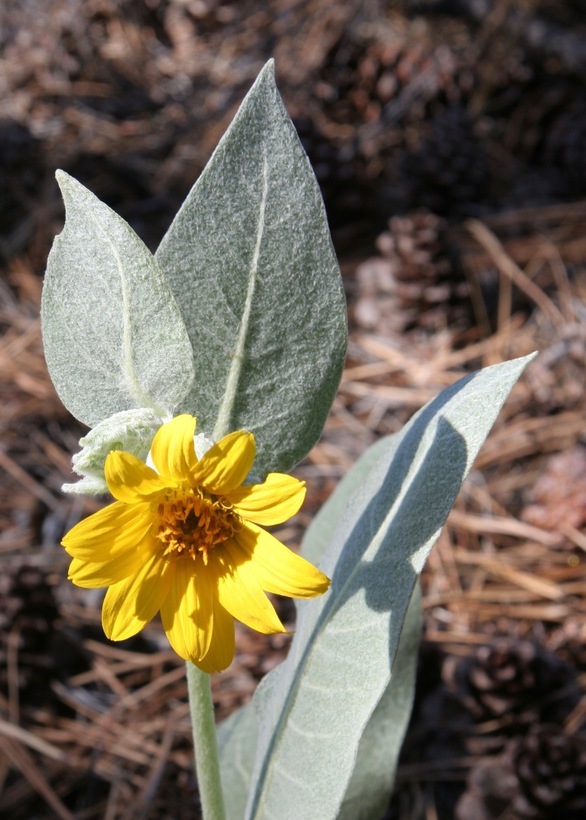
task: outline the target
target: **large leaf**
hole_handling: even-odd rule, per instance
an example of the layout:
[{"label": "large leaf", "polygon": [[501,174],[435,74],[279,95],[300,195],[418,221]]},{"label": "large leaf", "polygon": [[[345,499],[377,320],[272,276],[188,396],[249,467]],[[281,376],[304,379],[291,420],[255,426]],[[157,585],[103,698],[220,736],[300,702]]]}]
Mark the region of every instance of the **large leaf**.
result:
[{"label": "large leaf", "polygon": [[251,777],[257,738],[257,717],[252,704],[248,704],[235,712],[218,727],[217,734],[222,786],[226,815],[226,820],[243,820],[249,794]]},{"label": "large leaf", "polygon": [[389,683],[370,718],[360,739],[355,765],[338,816],[338,820],[375,820],[383,816],[393,790],[397,765],[411,714],[415,690],[418,655],[422,627],[421,595],[417,584],[406,614]]},{"label": "large leaf", "polygon": [[128,224],[72,177],[60,171],[56,174],[66,204],[66,222],[62,233],[56,237],[48,260],[41,310],[45,355],[51,378],[64,405],[81,421],[91,427],[118,412],[138,408],[153,409],[160,417],[169,416],[188,390],[193,379],[192,349],[181,315],[161,270],[153,257]]},{"label": "large leaf", "polygon": [[286,661],[263,680],[254,699],[260,722],[246,818],[271,818],[306,820],[334,818],[338,815],[353,771],[359,744],[369,720],[388,687],[407,609],[418,576],[477,453],[510,390],[528,361],[528,357],[488,368],[451,386],[419,412],[403,430],[399,444],[381,457],[341,516],[324,556],[322,569],[332,575],[332,587],[324,597],[300,603],[296,634]]},{"label": "large leaf", "polygon": [[[368,449],[344,478],[310,525],[302,543],[302,553],[313,562],[320,562],[328,545],[335,554],[348,547],[344,538],[337,540],[336,528],[344,530],[346,523],[340,521],[343,509],[355,507],[361,498],[366,499],[374,476],[369,479],[369,474],[377,470],[377,461],[393,467],[399,449],[407,436],[413,448],[421,431],[434,422],[434,413],[441,413],[446,399],[451,401],[451,416],[455,402],[467,402],[457,413],[462,419],[468,410],[474,414],[479,399],[491,409],[491,415],[485,421],[487,430],[525,361],[521,360],[476,375],[475,392],[470,392],[467,379],[445,392],[424,409],[398,434],[383,439]],[[410,713],[418,633],[418,609],[416,599],[409,608],[403,628],[393,668],[393,676],[382,695],[361,736],[353,772],[338,814],[340,818],[356,816],[376,817],[388,800],[400,745]],[[257,741],[257,723],[255,711],[249,706],[240,710],[218,728],[223,784],[229,820],[241,820],[244,816],[246,799],[250,786],[252,763]],[[478,447],[480,433],[471,437],[473,447],[466,460],[466,470]],[[367,813],[363,815],[357,810],[361,800]],[[501,381],[500,388],[492,393],[492,383]],[[345,721],[349,714],[342,711]],[[460,388],[467,388],[463,395]],[[303,809],[299,816],[306,816]]]},{"label": "large leaf", "polygon": [[383,456],[388,458],[394,453],[402,439],[406,428],[399,433],[384,437],[375,443],[366,450],[341,480],[333,493],[322,506],[311,522],[304,535],[301,546],[301,554],[314,564],[321,563],[324,552],[331,542],[334,531],[344,510],[352,501],[352,497],[359,487],[365,482],[368,475]]},{"label": "large leaf", "polygon": [[253,471],[259,478],[270,470],[288,470],[308,452],[319,436],[339,382],[346,346],[345,300],[319,189],[307,158],[282,103],[274,81],[273,65],[265,66],[156,252],[182,312],[195,352],[196,378],[180,409],[197,415],[200,429],[217,438],[232,429],[245,428],[255,432],[258,456]]},{"label": "large leaf", "polygon": [[[248,797],[257,737],[257,715],[251,704],[236,711],[218,727],[218,740],[223,789],[227,820],[243,820]],[[341,514],[353,495],[380,458],[394,452],[401,438],[401,434],[385,437],[367,449],[339,483],[336,489],[311,522],[303,538],[301,553],[314,564],[320,563],[324,551],[330,543]],[[411,649],[411,629],[405,631]]]},{"label": "large leaf", "polygon": [[[340,820],[373,820],[382,814],[391,795],[399,754],[410,716],[414,693],[421,624],[420,594],[417,586],[408,609],[400,639],[391,680],[367,724],[359,745],[356,763],[339,815]],[[218,727],[218,740],[226,816],[226,820],[240,820],[244,818],[249,791],[257,739],[257,713],[250,703],[234,713]]]},{"label": "large leaf", "polygon": [[[339,820],[375,820],[383,814],[391,796],[398,759],[409,721],[414,695],[421,626],[421,610],[419,589],[417,585],[404,621],[390,681],[366,726],[360,741],[353,772],[338,816]],[[345,508],[352,503],[352,496],[384,455],[387,459],[394,454],[405,433],[405,429],[400,433],[386,437],[369,447],[347,474],[313,520],[304,537],[301,551],[303,555],[315,564],[321,561],[324,550],[328,547],[337,524]],[[242,759],[242,748],[237,751]]]}]

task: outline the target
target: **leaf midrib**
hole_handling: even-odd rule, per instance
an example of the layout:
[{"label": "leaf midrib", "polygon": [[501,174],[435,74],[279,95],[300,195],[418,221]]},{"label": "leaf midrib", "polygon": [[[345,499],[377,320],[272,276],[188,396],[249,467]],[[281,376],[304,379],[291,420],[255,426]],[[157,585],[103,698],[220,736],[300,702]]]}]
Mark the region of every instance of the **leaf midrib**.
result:
[{"label": "leaf midrib", "polygon": [[94,213],[89,213],[90,218],[103,236],[115,260],[120,281],[123,307],[122,312],[123,327],[122,336],[122,348],[123,368],[129,393],[133,400],[137,402],[139,407],[150,408],[160,415],[164,415],[164,410],[155,404],[142,388],[134,365],[132,343],[132,324],[130,316],[130,299],[124,265],[115,245],[98,218]]},{"label": "leaf midrib", "polygon": [[218,440],[230,432],[232,416],[239,383],[245,358],[245,351],[258,273],[258,264],[264,231],[265,221],[266,202],[268,194],[268,170],[266,156],[263,156],[262,191],[259,207],[259,214],[256,233],[256,241],[251,261],[245,302],[230,366],[227,377],[225,390],[216,421],[213,436],[214,440]]}]

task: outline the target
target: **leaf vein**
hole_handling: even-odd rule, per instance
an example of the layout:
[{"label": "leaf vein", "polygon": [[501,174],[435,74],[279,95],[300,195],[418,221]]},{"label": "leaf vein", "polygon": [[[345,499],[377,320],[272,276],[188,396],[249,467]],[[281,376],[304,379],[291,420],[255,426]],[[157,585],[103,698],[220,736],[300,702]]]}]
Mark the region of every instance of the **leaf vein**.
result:
[{"label": "leaf vein", "polygon": [[218,415],[213,437],[217,440],[229,432],[233,408],[243,364],[252,306],[258,273],[258,265],[265,224],[265,215],[268,192],[268,169],[266,155],[263,159],[262,190],[260,203],[255,245],[251,261],[246,297],[230,368],[228,374],[224,396]]}]

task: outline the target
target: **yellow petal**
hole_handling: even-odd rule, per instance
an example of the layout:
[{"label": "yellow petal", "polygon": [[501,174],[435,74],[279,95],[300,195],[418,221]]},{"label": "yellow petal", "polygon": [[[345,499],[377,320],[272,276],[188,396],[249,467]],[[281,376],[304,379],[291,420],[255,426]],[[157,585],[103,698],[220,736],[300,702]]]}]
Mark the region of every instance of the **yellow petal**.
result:
[{"label": "yellow petal", "polygon": [[255,443],[253,434],[242,431],[236,431],[226,436],[214,445],[210,449],[202,458],[192,472],[192,481],[196,484],[202,484],[205,489],[214,494],[221,495],[228,493],[242,484],[251,469],[255,456]]},{"label": "yellow petal", "polygon": [[217,548],[211,555],[208,567],[216,573],[219,602],[231,615],[250,627],[264,634],[286,632],[273,606],[262,590],[252,570],[252,562],[247,560],[243,550],[235,559],[226,547],[229,542],[225,542],[221,548]]},{"label": "yellow petal", "polygon": [[330,579],[309,562],[289,549],[273,536],[255,525],[243,523],[229,547],[235,560],[245,561],[244,556],[248,556],[251,569],[259,584],[265,591],[282,595],[299,598],[310,598],[324,593],[330,585]]},{"label": "yellow petal", "polygon": [[235,647],[235,634],[233,616],[222,607],[216,597],[214,603],[213,626],[213,634],[211,643],[208,651],[204,657],[197,665],[204,671],[210,674],[224,670],[230,665],[234,657]]},{"label": "yellow petal", "polygon": [[192,416],[184,414],[174,418],[159,429],[154,437],[151,447],[151,456],[156,469],[160,475],[173,481],[182,481],[189,477],[190,471],[196,467],[197,463],[194,446],[194,437],[196,425],[196,419]]},{"label": "yellow petal", "polygon": [[208,581],[206,568],[199,560],[196,564],[191,558],[183,557],[172,561],[172,578],[167,596],[161,607],[161,615],[164,629],[171,645],[179,656],[196,664],[204,657],[209,648],[212,637],[213,625],[213,588]]},{"label": "yellow petal", "polygon": [[277,473],[270,473],[263,484],[240,487],[230,492],[228,499],[232,505],[235,512],[247,519],[263,526],[269,526],[282,523],[290,518],[298,512],[305,497],[305,483],[285,474]]},{"label": "yellow petal", "polygon": [[119,501],[132,504],[152,498],[166,489],[166,483],[156,472],[145,464],[137,457],[129,453],[118,451],[111,451],[106,459],[104,473],[111,494]]},{"label": "yellow petal", "polygon": [[129,506],[120,502],[115,502],[83,520],[71,529],[63,539],[62,543],[69,555],[77,559],[88,562],[102,563],[121,556],[125,552],[132,553],[148,532],[152,524],[152,514],[149,504]]},{"label": "yellow petal", "polygon": [[149,548],[152,539],[147,535],[143,544],[130,551],[126,551],[114,558],[103,562],[85,561],[74,557],[71,561],[68,574],[68,578],[76,585],[85,588],[99,588],[113,585],[118,583],[140,571],[145,561],[149,559],[151,552]]},{"label": "yellow petal", "polygon": [[159,554],[153,554],[143,565],[137,573],[122,581],[109,587],[103,603],[102,614],[102,623],[104,631],[109,639],[117,641],[124,640],[138,633],[157,614],[168,592],[170,581],[169,562],[162,560]]}]

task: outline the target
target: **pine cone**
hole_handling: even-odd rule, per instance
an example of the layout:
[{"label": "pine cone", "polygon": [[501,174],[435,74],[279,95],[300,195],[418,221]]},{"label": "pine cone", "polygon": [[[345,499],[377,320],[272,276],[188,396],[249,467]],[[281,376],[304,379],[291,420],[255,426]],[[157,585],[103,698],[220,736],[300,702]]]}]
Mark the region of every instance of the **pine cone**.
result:
[{"label": "pine cone", "polygon": [[329,54],[322,74],[319,92],[329,117],[337,123],[354,125],[376,121],[380,116],[382,107],[393,98],[404,84],[410,81],[423,57],[420,46],[407,46],[403,38],[399,37],[385,42],[363,41],[356,36],[343,38]]},{"label": "pine cone", "polygon": [[399,281],[421,283],[421,286],[436,285],[447,277],[451,270],[451,266],[446,249],[446,222],[435,214],[422,209],[403,216],[394,216],[388,221],[389,230],[380,235],[376,242],[377,248],[386,259],[390,261],[395,276]]},{"label": "pine cone", "polygon": [[446,658],[442,674],[447,686],[478,721],[503,720],[511,721],[510,730],[518,731],[532,721],[565,716],[576,703],[578,689],[562,698],[557,693],[575,684],[575,672],[558,658],[532,643],[501,638],[489,645],[479,647],[469,658],[459,659],[453,656]]},{"label": "pine cone", "polygon": [[521,817],[548,817],[551,810],[573,812],[586,811],[586,734],[571,736],[555,725],[544,725],[531,731],[524,737],[512,741],[504,758],[509,761],[517,779],[519,793],[515,800],[515,806]]},{"label": "pine cone", "polygon": [[427,210],[418,210],[403,216],[393,216],[388,223],[388,229],[377,238],[376,245],[382,255],[360,265],[357,271],[359,296],[354,307],[354,314],[358,325],[372,329],[402,331],[416,321],[421,325],[440,326],[448,320],[451,324],[457,320],[463,299],[467,299],[468,285],[454,279],[454,266],[447,238],[447,222]]},{"label": "pine cone", "polygon": [[510,741],[503,753],[496,759],[481,763],[474,768],[469,777],[467,790],[457,803],[456,816],[458,820],[499,820],[504,817],[543,820],[553,817],[555,813],[564,820],[578,820],[583,817],[586,809],[586,734],[570,735],[558,726],[545,724],[529,730],[526,736]]},{"label": "pine cone", "polygon": [[388,27],[380,38],[364,35],[359,28],[352,30],[337,42],[327,57],[320,77],[319,94],[330,118],[337,123],[355,126],[376,123],[380,118],[387,123],[403,120],[421,120],[429,102],[438,99],[446,103],[461,102],[469,96],[475,85],[475,77],[469,65],[462,65],[456,51],[447,44],[445,38],[434,38],[432,27],[425,29],[399,15],[393,21],[393,28]]},{"label": "pine cone", "polygon": [[478,214],[482,203],[486,202],[490,179],[487,155],[476,133],[471,117],[461,105],[450,105],[431,119],[429,136],[423,142],[420,149],[406,156],[403,166],[403,172],[411,187],[411,199],[439,214],[459,217]]},{"label": "pine cone", "polygon": [[378,42],[370,43],[358,57],[352,86],[348,89],[348,99],[352,106],[357,119],[362,122],[373,122],[380,117],[383,106],[395,96],[402,84],[409,81],[416,64],[422,58],[421,49],[412,50],[408,59],[400,40],[382,43]]},{"label": "pine cone", "polygon": [[350,307],[350,315],[359,327],[369,330],[375,330],[382,333],[390,331],[403,332],[407,325],[416,319],[416,311],[401,310],[397,294],[397,284],[392,265],[388,260],[379,257],[375,257],[365,261],[357,269],[357,296]]}]

